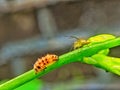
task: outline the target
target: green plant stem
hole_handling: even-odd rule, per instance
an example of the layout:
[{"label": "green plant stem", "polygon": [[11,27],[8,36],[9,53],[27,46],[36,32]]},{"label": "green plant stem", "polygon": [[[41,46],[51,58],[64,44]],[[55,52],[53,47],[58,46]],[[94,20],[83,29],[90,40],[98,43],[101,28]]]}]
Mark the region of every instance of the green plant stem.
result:
[{"label": "green plant stem", "polygon": [[78,61],[83,62],[84,62],[83,58],[85,57],[89,57],[97,53],[102,50],[114,47],[120,45],[120,38],[115,38],[117,39],[113,39],[108,41],[102,42],[86,47],[81,48],[65,54],[60,56],[59,57],[58,61],[55,63],[51,65],[44,70],[40,72],[37,74],[35,74],[34,70],[31,70],[15,78],[14,78],[11,80],[7,82],[2,84],[1,86],[0,84],[0,90],[12,90],[25,83],[29,81],[42,76],[49,72],[62,66],[69,63]]},{"label": "green plant stem", "polygon": [[118,75],[120,75],[120,58],[113,57],[107,56],[103,54],[96,54],[91,57],[84,57],[83,61],[84,59],[84,63],[93,65],[102,69],[108,72],[110,72],[114,73]]}]

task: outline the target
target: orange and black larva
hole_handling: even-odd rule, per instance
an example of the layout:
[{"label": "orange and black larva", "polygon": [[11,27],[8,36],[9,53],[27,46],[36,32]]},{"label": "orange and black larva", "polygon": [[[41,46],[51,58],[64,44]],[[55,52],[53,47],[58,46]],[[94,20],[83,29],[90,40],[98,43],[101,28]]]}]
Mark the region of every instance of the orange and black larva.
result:
[{"label": "orange and black larva", "polygon": [[34,67],[35,73],[37,73],[44,69],[50,64],[51,64],[56,61],[58,60],[58,56],[54,54],[47,54],[47,55],[41,58],[37,58],[39,59],[35,62]]}]

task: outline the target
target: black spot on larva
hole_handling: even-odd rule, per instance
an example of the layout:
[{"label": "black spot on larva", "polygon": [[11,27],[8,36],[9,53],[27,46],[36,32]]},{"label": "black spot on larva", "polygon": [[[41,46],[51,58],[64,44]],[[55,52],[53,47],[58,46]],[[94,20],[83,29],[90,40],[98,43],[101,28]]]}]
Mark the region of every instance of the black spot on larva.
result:
[{"label": "black spot on larva", "polygon": [[51,57],[54,58],[54,56]]},{"label": "black spot on larva", "polygon": [[38,69],[40,69],[40,66],[37,66]]},{"label": "black spot on larva", "polygon": [[37,72],[37,69],[34,70]]}]

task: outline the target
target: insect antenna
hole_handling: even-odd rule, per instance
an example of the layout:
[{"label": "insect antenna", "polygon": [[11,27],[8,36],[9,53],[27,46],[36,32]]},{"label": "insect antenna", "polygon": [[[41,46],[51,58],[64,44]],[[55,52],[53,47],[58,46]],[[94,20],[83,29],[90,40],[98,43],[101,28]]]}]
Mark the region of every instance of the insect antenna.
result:
[{"label": "insect antenna", "polygon": [[[80,39],[78,37],[74,36],[66,36],[64,37],[75,38],[76,40]],[[73,45],[71,46],[70,47],[69,51],[72,51],[74,49]]]},{"label": "insect antenna", "polygon": [[79,38],[75,36],[71,36],[69,37],[74,38],[78,40]]},{"label": "insect antenna", "polygon": [[67,37],[74,38],[78,40],[79,38],[75,36],[64,36]]}]

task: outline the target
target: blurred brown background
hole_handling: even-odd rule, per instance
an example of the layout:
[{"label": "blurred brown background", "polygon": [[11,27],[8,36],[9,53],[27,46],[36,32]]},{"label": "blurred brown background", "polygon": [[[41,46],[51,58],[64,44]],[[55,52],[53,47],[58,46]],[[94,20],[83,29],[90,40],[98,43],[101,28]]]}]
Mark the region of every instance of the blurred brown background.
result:
[{"label": "blurred brown background", "polygon": [[[120,35],[120,1],[118,0],[0,0],[0,80],[13,78],[14,77],[23,73],[33,68],[33,65],[37,58],[42,56],[46,54],[47,53],[55,53],[58,55],[65,54],[63,53],[69,52],[73,42],[75,40],[68,37],[72,35],[80,37],[86,37],[86,38],[96,34],[106,33],[110,33],[115,35],[118,36]],[[103,80],[107,82],[110,82],[114,77],[119,78],[114,75],[106,72],[95,68],[95,67],[88,65],[81,64],[76,62],[77,63],[72,63],[68,65],[66,65],[52,72],[51,72],[43,77],[41,78],[46,82],[51,82],[51,83],[71,80],[84,78],[85,80],[88,79]],[[117,47],[113,49],[110,55],[116,56],[120,56],[119,50],[120,48],[118,47]]]}]

